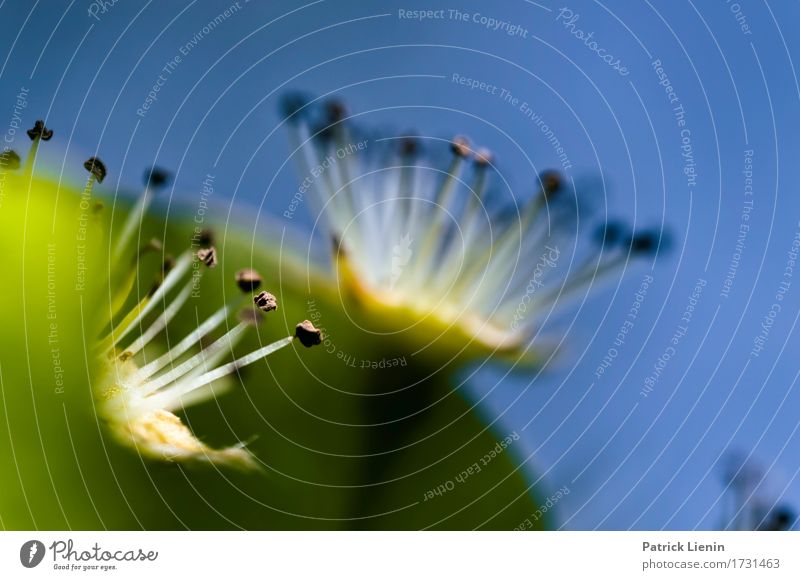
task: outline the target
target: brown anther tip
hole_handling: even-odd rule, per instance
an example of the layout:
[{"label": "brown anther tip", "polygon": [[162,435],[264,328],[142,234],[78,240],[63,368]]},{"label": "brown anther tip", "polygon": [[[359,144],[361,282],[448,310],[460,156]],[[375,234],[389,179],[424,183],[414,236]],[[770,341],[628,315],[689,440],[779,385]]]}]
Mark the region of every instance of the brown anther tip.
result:
[{"label": "brown anther tip", "polygon": [[272,311],[276,310],[278,305],[275,296],[268,292],[263,291],[258,294],[254,296],[254,304],[262,311],[266,313]]},{"label": "brown anther tip", "polygon": [[18,154],[14,151],[9,149],[0,154],[0,167],[7,168],[5,169],[14,170],[19,169],[21,164],[21,160]]},{"label": "brown anther tip", "polygon": [[238,313],[238,318],[240,322],[244,323],[249,325],[256,326],[263,320],[263,316],[257,308],[250,307],[242,310]]},{"label": "brown anther tip", "polygon": [[47,141],[51,139],[53,135],[53,131],[46,127],[43,120],[37,120],[34,125],[34,127],[28,130],[27,134],[32,141],[38,138],[43,141]]},{"label": "brown anther tip", "polygon": [[213,246],[215,238],[213,230],[209,228],[204,228],[199,232],[198,241],[199,245],[204,248],[208,248]]},{"label": "brown anther tip", "polygon": [[669,242],[668,236],[664,235],[660,232],[656,230],[650,230],[639,232],[632,235],[627,242],[630,246],[631,254],[649,255],[657,253],[668,246]]},{"label": "brown anther tip", "polygon": [[400,141],[400,152],[402,156],[411,157],[415,156],[419,150],[419,142],[416,138],[408,136],[403,136]]},{"label": "brown anther tip", "polygon": [[546,195],[551,195],[558,192],[563,187],[563,179],[560,173],[554,170],[547,170],[540,175],[540,179],[542,190]]},{"label": "brown anther tip", "polygon": [[308,103],[308,98],[302,94],[294,92],[283,96],[281,100],[280,106],[283,116],[293,122],[297,121]]},{"label": "brown anther tip", "polygon": [[155,189],[162,187],[168,183],[170,179],[170,174],[165,170],[158,167],[152,167],[145,171],[144,178],[145,186]]},{"label": "brown anther tip", "polygon": [[88,171],[94,176],[98,183],[102,183],[107,173],[106,168],[104,164],[98,157],[92,157],[84,162],[84,168]]},{"label": "brown anther tip", "polygon": [[476,165],[480,167],[485,167],[492,164],[494,160],[494,156],[491,151],[485,148],[481,148],[475,153],[474,160]]},{"label": "brown anther tip", "polygon": [[92,210],[93,214],[98,214],[104,209],[104,205],[103,203],[98,201],[93,205]]},{"label": "brown anther tip", "polygon": [[329,101],[325,105],[325,107],[329,124],[334,124],[342,121],[347,116],[347,109],[343,101],[334,99]]},{"label": "brown anther tip", "polygon": [[309,320],[304,320],[304,321],[296,325],[295,332],[295,337],[300,340],[301,344],[308,348],[322,343],[322,332],[314,326]]},{"label": "brown anther tip", "polygon": [[248,268],[240,270],[235,274],[235,280],[242,292],[249,293],[253,292],[260,287],[263,280],[261,276],[257,271]]},{"label": "brown anther tip", "polygon": [[209,248],[202,248],[196,252],[197,258],[204,263],[207,267],[212,268],[216,267],[217,263],[217,257],[216,250],[213,246]]},{"label": "brown anther tip", "polygon": [[468,157],[471,151],[470,142],[466,137],[462,136],[456,136],[451,142],[451,150],[455,155],[459,157],[464,158]]}]

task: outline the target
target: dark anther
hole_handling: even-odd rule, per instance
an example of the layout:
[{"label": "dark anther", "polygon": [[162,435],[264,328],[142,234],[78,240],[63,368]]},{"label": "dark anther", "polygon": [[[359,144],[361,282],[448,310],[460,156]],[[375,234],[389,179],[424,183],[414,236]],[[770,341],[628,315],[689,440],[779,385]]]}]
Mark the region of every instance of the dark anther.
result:
[{"label": "dark anther", "polygon": [[469,140],[465,137],[461,136],[456,136],[451,142],[451,150],[455,155],[459,157],[464,158],[468,157],[471,151],[470,144]]},{"label": "dark anther", "polygon": [[88,171],[94,176],[98,183],[102,183],[107,173],[106,168],[104,164],[99,158],[95,157],[90,157],[84,164],[84,168]]},{"label": "dark anther", "polygon": [[165,170],[157,167],[153,167],[145,171],[144,176],[144,183],[146,187],[151,187],[155,189],[162,187],[168,183],[170,179],[170,174]]},{"label": "dark anther", "polygon": [[786,507],[779,507],[770,513],[765,523],[763,524],[762,529],[769,531],[785,531],[791,529],[797,517],[793,511]]},{"label": "dark anther", "polygon": [[492,164],[494,160],[494,156],[490,150],[483,148],[476,152],[474,158],[475,164],[479,167],[485,167]]},{"label": "dark anther", "polygon": [[630,245],[631,253],[638,254],[650,254],[654,253],[659,249],[660,239],[659,233],[652,231],[645,231],[634,234],[630,238]]},{"label": "dark anther", "polygon": [[551,170],[547,170],[540,175],[540,179],[542,190],[546,196],[550,196],[560,191],[563,186],[563,178],[557,171]]},{"label": "dark anther", "polygon": [[37,120],[34,125],[34,127],[28,130],[27,133],[29,137],[32,141],[38,138],[43,141],[47,141],[51,139],[53,135],[53,131],[46,127],[43,120]]},{"label": "dark anther", "polygon": [[245,269],[238,271],[235,275],[235,280],[242,292],[249,293],[254,292],[261,284],[263,280],[259,273],[252,269]]},{"label": "dark anther", "polygon": [[299,120],[303,110],[306,106],[308,102],[305,96],[299,93],[291,93],[286,95],[281,99],[280,108],[282,113],[285,118],[291,121],[295,121]]},{"label": "dark anther", "polygon": [[347,109],[343,102],[339,100],[331,100],[325,103],[325,109],[327,116],[327,122],[331,125],[341,122],[347,115]]},{"label": "dark anther", "polygon": [[296,325],[295,335],[305,347],[310,347],[321,344],[322,340],[322,332],[314,326],[310,321],[306,320]]},{"label": "dark anther", "polygon": [[273,311],[277,309],[277,300],[274,295],[266,291],[262,291],[254,297],[254,303],[258,308],[264,312],[268,312]]},{"label": "dark anther", "polygon": [[216,251],[214,247],[208,248],[202,248],[197,251],[197,258],[204,263],[207,267],[211,268],[216,267],[217,263],[217,258]]},{"label": "dark anther", "polygon": [[418,153],[419,149],[419,142],[415,137],[405,136],[400,139],[400,152],[402,156],[409,157],[414,157]]},{"label": "dark anther", "polygon": [[200,231],[197,239],[198,243],[201,247],[206,248],[211,247],[214,243],[215,238],[213,230],[209,228],[205,228]]}]

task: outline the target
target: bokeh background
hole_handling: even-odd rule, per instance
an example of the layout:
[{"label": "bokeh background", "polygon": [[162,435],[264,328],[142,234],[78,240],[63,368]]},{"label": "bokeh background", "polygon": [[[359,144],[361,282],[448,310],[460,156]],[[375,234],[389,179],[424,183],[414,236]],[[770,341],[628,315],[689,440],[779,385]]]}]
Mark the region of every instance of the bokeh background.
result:
[{"label": "bokeh background", "polygon": [[[499,169],[520,197],[532,192],[539,171],[556,167],[583,185],[597,215],[626,218],[638,227],[664,226],[670,233],[670,251],[653,260],[633,263],[559,316],[561,355],[539,374],[482,368],[470,385],[471,397],[509,432],[519,432],[527,471],[548,490],[569,489],[555,508],[558,525],[568,529],[707,529],[727,526],[736,504],[725,474],[731,461],[744,461],[758,484],[751,500],[767,506],[800,506],[800,394],[796,388],[800,283],[792,249],[800,230],[798,143],[800,92],[794,61],[800,54],[793,26],[800,17],[798,3],[757,1],[536,2],[521,0],[491,3],[461,0],[456,16],[451,3],[407,1],[223,2],[40,1],[10,0],[0,6],[0,119],[12,119],[17,95],[24,92],[23,128],[41,116],[60,131],[60,147],[42,149],[42,165],[67,180],[81,180],[81,160],[99,151],[113,171],[105,191],[123,196],[138,189],[143,167],[156,164],[175,171],[174,196],[197,197],[207,174],[215,175],[215,204],[242,216],[273,215],[281,225],[304,231],[312,217],[301,209],[290,221],[280,217],[298,187],[279,113],[279,98],[289,90],[344,97],[362,125],[388,132],[412,130],[445,137],[461,132],[495,152]],[[622,345],[614,340],[637,299],[642,305]],[[412,10],[443,10],[442,17],[419,20],[403,16]],[[702,286],[689,322],[682,320],[698,283]],[[453,80],[471,78],[498,90],[475,89]],[[11,146],[26,149],[26,136],[5,134]],[[595,46],[621,63],[615,69],[591,49]],[[552,137],[562,146],[569,164],[555,152]],[[552,134],[524,113],[535,112]],[[644,295],[636,296],[647,277],[653,277]],[[576,37],[576,30],[594,34],[589,41]],[[155,85],[158,99],[144,107]],[[750,170],[753,195],[745,190]],[[686,334],[671,342],[683,325]]]}]

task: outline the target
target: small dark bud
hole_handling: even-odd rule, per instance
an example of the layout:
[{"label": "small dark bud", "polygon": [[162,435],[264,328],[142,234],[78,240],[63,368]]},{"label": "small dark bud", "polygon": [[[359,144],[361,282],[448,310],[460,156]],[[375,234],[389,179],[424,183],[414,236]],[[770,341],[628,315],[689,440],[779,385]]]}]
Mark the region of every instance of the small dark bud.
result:
[{"label": "small dark bud", "polygon": [[200,231],[198,236],[197,241],[200,246],[204,248],[208,248],[214,245],[215,238],[213,230],[209,228],[205,228]]},{"label": "small dark bud", "polygon": [[779,507],[769,514],[768,518],[763,527],[766,531],[786,531],[791,529],[797,516],[787,507]]},{"label": "small dark bud", "polygon": [[217,257],[216,250],[213,246],[209,248],[202,248],[197,251],[197,258],[204,263],[207,267],[212,268],[216,267],[217,263]]},{"label": "small dark bud", "polygon": [[264,312],[268,312],[273,311],[277,309],[277,300],[274,295],[266,291],[262,291],[254,297],[254,303],[260,310]]},{"label": "small dark bud", "polygon": [[235,280],[242,292],[251,293],[260,287],[263,280],[259,273],[252,269],[244,269],[239,271],[235,275]]},{"label": "small dark bud", "polygon": [[105,178],[107,174],[106,168],[103,162],[99,158],[95,157],[90,157],[84,164],[84,168],[88,171],[94,176],[98,183],[102,183]]},{"label": "small dark bud", "polygon": [[456,136],[451,142],[451,150],[453,154],[459,157],[464,158],[468,157],[471,151],[470,144],[469,140],[463,136]]},{"label": "small dark bud", "polygon": [[38,138],[43,141],[47,141],[51,139],[53,135],[53,131],[46,127],[43,120],[37,120],[34,125],[34,127],[28,130],[27,133],[29,137],[32,141]]},{"label": "small dark bud", "polygon": [[557,171],[549,170],[543,172],[540,176],[540,183],[545,196],[550,196],[560,191],[563,186],[563,178]]},{"label": "small dark bud", "polygon": [[659,236],[658,232],[653,232],[647,231],[634,234],[630,237],[629,241],[631,253],[638,254],[651,254],[656,252],[659,247]]},{"label": "small dark bud", "polygon": [[302,113],[308,102],[308,99],[303,95],[299,93],[292,93],[284,96],[281,100],[280,106],[281,112],[285,118],[291,121],[299,121]]},{"label": "small dark bud", "polygon": [[160,188],[168,184],[170,180],[170,175],[167,171],[157,167],[153,167],[145,171],[144,178],[144,183],[146,187],[150,187],[156,189]]},{"label": "small dark bud", "polygon": [[337,100],[331,100],[325,103],[325,109],[328,123],[332,125],[341,122],[347,115],[347,109],[343,101]]},{"label": "small dark bud", "polygon": [[402,156],[408,157],[412,157],[416,156],[419,151],[419,142],[416,138],[408,136],[400,138],[400,152]]},{"label": "small dark bud", "polygon": [[21,160],[19,156],[15,151],[11,150],[7,150],[0,154],[0,167],[10,170],[18,170],[21,164]]},{"label": "small dark bud", "polygon": [[295,335],[305,347],[309,348],[313,346],[321,344],[322,340],[322,332],[314,326],[309,320],[306,320],[296,325]]}]

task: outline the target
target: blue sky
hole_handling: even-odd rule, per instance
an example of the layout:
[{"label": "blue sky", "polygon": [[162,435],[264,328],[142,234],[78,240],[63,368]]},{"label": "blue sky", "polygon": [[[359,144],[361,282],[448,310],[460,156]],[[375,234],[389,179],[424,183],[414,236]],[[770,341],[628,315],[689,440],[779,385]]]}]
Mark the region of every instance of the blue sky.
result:
[{"label": "blue sky", "polygon": [[[110,188],[136,188],[144,167],[156,163],[176,170],[176,190],[192,196],[208,173],[216,175],[216,191],[242,208],[263,204],[278,216],[297,188],[297,175],[284,162],[287,146],[277,110],[279,96],[289,89],[343,96],[363,124],[391,133],[410,129],[441,136],[463,133],[496,152],[499,168],[519,196],[532,191],[536,172],[563,164],[552,143],[527,112],[545,120],[569,159],[568,175],[586,186],[598,215],[620,216],[641,227],[664,226],[671,232],[671,251],[656,262],[639,261],[561,317],[566,350],[534,383],[520,372],[500,382],[501,372],[483,371],[471,389],[502,420],[504,431],[520,431],[529,468],[554,490],[567,486],[571,491],[556,507],[567,528],[712,528],[719,525],[725,501],[719,461],[735,450],[752,456],[767,472],[764,495],[800,507],[797,363],[800,267],[792,265],[792,244],[800,229],[800,205],[796,198],[800,90],[793,62],[800,54],[790,26],[800,15],[797,3],[656,1],[482,2],[461,0],[458,16],[444,2],[269,2],[109,3],[104,13],[93,3],[6,1],[0,37],[2,114],[11,118],[17,93],[26,92],[25,126],[41,114],[69,140],[42,153],[71,180],[81,177],[80,161],[99,150],[113,172]],[[613,344],[644,280],[651,281],[623,345]],[[664,354],[669,357],[651,390],[642,392]],[[596,368],[615,346],[614,362],[598,377]],[[424,9],[439,11],[422,20],[405,16]],[[229,6],[232,11],[211,29],[203,29]],[[763,348],[754,354],[754,344],[765,331]],[[477,80],[474,89],[456,79]]]}]

